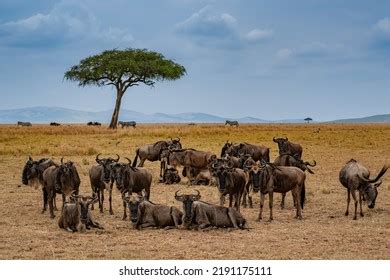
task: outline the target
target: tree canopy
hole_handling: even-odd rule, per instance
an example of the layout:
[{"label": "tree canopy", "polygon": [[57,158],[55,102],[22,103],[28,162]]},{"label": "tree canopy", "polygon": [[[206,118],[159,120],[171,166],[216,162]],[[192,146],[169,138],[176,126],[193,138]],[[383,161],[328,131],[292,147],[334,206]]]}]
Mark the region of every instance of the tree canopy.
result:
[{"label": "tree canopy", "polygon": [[144,49],[133,49],[129,48],[124,50],[106,50],[99,54],[82,59],[78,65],[72,66],[69,70],[65,72],[64,79],[72,81],[77,81],[79,86],[83,87],[85,86],[94,85],[99,87],[104,86],[111,85],[115,86],[117,93],[117,100],[112,119],[110,124],[110,128],[116,128],[117,124],[121,100],[123,95],[129,87],[138,85],[142,83],[148,86],[154,86],[156,81],[170,80],[174,80],[178,79],[186,73],[185,68],[171,60],[166,59],[162,54]]}]

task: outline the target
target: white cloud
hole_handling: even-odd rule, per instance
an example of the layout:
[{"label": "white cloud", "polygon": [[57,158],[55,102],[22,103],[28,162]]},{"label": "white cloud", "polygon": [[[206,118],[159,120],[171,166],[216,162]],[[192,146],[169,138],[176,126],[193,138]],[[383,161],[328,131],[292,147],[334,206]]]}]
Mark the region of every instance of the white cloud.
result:
[{"label": "white cloud", "polygon": [[291,49],[287,48],[282,48],[284,49],[279,49],[276,54],[276,57],[280,60],[285,60],[289,58],[293,55],[293,51]]},{"label": "white cloud", "polygon": [[384,18],[380,20],[375,24],[374,28],[384,33],[389,34],[390,34],[390,18]]},{"label": "white cloud", "polygon": [[268,38],[272,36],[273,35],[273,31],[264,29],[263,30],[259,29],[253,29],[244,35],[244,37],[247,41],[252,42],[257,42]]}]

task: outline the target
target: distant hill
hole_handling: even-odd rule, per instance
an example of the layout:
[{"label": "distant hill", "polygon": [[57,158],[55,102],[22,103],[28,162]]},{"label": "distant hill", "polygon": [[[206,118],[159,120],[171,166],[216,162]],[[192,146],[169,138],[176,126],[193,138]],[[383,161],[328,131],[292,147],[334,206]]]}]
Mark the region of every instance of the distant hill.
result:
[{"label": "distant hill", "polygon": [[384,114],[382,115],[377,115],[359,118],[344,119],[340,119],[329,122],[327,123],[390,123],[390,114]]}]

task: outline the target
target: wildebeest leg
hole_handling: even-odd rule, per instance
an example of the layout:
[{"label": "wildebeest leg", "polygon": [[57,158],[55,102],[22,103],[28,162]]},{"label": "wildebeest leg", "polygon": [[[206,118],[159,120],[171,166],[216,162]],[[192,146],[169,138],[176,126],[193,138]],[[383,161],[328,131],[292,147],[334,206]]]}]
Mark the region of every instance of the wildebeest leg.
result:
[{"label": "wildebeest leg", "polygon": [[235,229],[238,229],[238,227],[235,216],[229,209],[228,211],[228,215],[232,223],[232,224]]},{"label": "wildebeest leg", "polygon": [[54,199],[53,197],[54,206],[54,210],[57,211],[58,211],[58,209],[56,205],[56,195],[54,192]]},{"label": "wildebeest leg", "polygon": [[284,209],[285,203],[285,201],[286,193],[282,193],[281,205],[280,203],[281,207],[281,209]]},{"label": "wildebeest leg", "polygon": [[53,204],[54,196],[53,191],[50,191],[48,194],[48,201],[50,213],[50,216],[53,220],[55,217],[53,210]]},{"label": "wildebeest leg", "polygon": [[111,184],[109,190],[109,211],[110,215],[113,215],[114,213],[112,209],[112,192],[113,184]]},{"label": "wildebeest leg", "polygon": [[247,208],[247,202],[248,186],[248,182],[245,186],[244,190],[243,195],[242,203],[244,208]]},{"label": "wildebeest leg", "polygon": [[220,194],[220,206],[223,206],[224,205],[225,197],[223,194]]},{"label": "wildebeest leg", "polygon": [[263,209],[265,196],[264,194],[260,192],[260,208],[258,220],[259,222],[260,220],[261,222]]},{"label": "wildebeest leg", "polygon": [[127,216],[126,211],[126,203],[127,202],[123,201],[123,208],[124,210],[122,220],[126,220]]},{"label": "wildebeest leg", "polygon": [[300,191],[302,187],[300,188],[296,187],[294,192],[294,189],[292,192],[294,200],[294,202],[296,209],[296,218],[301,219],[302,219],[302,212],[300,199],[301,199],[300,195],[301,191]]},{"label": "wildebeest leg", "polygon": [[[61,194],[62,198],[62,209],[64,207],[66,199],[65,193],[63,193]],[[56,195],[54,194],[53,202],[55,206]]]},{"label": "wildebeest leg", "polygon": [[103,211],[104,199],[104,188],[102,188],[101,191],[101,205],[99,205],[100,207],[100,213],[101,213],[105,212]]},{"label": "wildebeest leg", "polygon": [[43,193],[43,208],[41,213],[44,213],[45,212],[47,208],[45,207],[47,207],[48,199],[48,194],[45,188],[42,189]]},{"label": "wildebeest leg", "polygon": [[[96,190],[93,186],[92,189],[92,196],[93,196],[95,192],[96,194]],[[91,210],[94,210],[94,203],[92,203],[91,208]],[[98,198],[99,200],[99,197]]]},{"label": "wildebeest leg", "polygon": [[350,197],[350,193],[351,195],[350,189],[347,189],[347,208],[345,214],[345,216],[348,216],[349,215],[349,211]]},{"label": "wildebeest leg", "polygon": [[357,218],[357,207],[358,201],[356,197],[356,190],[352,190],[351,192],[352,194],[353,200],[354,198],[355,209],[353,221],[354,220],[358,219]]},{"label": "wildebeest leg", "polygon": [[138,167],[143,167],[144,163],[146,159],[147,158],[142,158],[144,159],[140,159],[140,163],[139,163]]},{"label": "wildebeest leg", "polygon": [[269,221],[271,222],[273,219],[273,191],[271,191],[273,190],[269,191],[269,204],[270,214]]},{"label": "wildebeest leg", "polygon": [[359,190],[359,197],[360,211],[360,216],[363,217],[364,217],[364,216],[362,208],[362,194]]}]

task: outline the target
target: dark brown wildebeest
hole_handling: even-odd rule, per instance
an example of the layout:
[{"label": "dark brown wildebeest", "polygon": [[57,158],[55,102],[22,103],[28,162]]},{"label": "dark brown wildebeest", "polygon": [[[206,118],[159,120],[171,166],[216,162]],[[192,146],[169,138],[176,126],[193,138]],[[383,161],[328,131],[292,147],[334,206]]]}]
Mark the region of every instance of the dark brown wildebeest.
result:
[{"label": "dark brown wildebeest", "polygon": [[287,154],[294,155],[292,156],[297,155],[299,159],[301,159],[303,150],[301,145],[299,144],[290,142],[287,137],[285,138],[277,138],[273,137],[273,141],[278,144],[279,154],[280,155]]},{"label": "dark brown wildebeest", "polygon": [[125,127],[130,127],[130,126],[134,128],[136,128],[136,122],[134,121],[119,121],[118,124],[121,125],[122,129]]},{"label": "dark brown wildebeest", "polygon": [[91,121],[86,124],[89,126],[101,126],[101,123],[99,122],[93,122]]},{"label": "dark brown wildebeest", "polygon": [[155,204],[147,200],[142,197],[136,197],[132,196],[123,198],[124,202],[127,203],[129,209],[130,217],[134,229],[153,228],[158,228],[171,229],[178,228],[178,226],[182,224],[182,218],[183,214],[177,207],[171,206],[161,205]]},{"label": "dark brown wildebeest", "polygon": [[223,206],[226,194],[229,194],[229,207],[232,207],[234,197],[235,201],[235,206],[237,211],[240,212],[240,208],[241,200],[243,194],[245,190],[246,180],[246,176],[243,170],[233,167],[233,163],[231,161],[221,164],[216,163],[218,162],[212,162],[211,167],[212,173],[216,180],[218,189],[220,193],[220,206]]},{"label": "dark brown wildebeest", "polygon": [[68,231],[73,232],[80,231],[84,231],[93,227],[103,229],[101,225],[92,219],[92,216],[89,209],[89,205],[97,202],[98,198],[95,193],[93,197],[87,196],[76,195],[72,194],[71,196],[72,202],[66,202],[63,206],[61,215],[58,222],[59,227]]},{"label": "dark brown wildebeest", "polygon": [[246,199],[248,195],[249,207],[249,208],[253,208],[253,199],[252,201],[253,186],[252,182],[253,178],[253,173],[258,173],[257,162],[254,161],[251,157],[246,155],[244,158],[244,156],[240,158],[241,163],[243,161],[241,169],[243,169],[245,173],[246,177],[246,182],[245,189],[243,194],[243,198],[242,203],[243,201],[243,207],[245,208],[247,207],[247,203]]},{"label": "dark brown wildebeest", "polygon": [[385,173],[390,166],[389,164],[384,166],[376,177],[370,180],[370,171],[365,167],[353,159],[350,159],[340,171],[339,176],[340,183],[347,189],[347,208],[345,214],[347,217],[349,213],[350,194],[352,193],[352,196],[355,202],[354,220],[358,219],[357,218],[357,207],[358,201],[356,195],[356,191],[359,192],[360,214],[362,218],[364,215],[362,209],[362,199],[366,200],[369,208],[371,209],[375,207],[375,203],[378,193],[377,188],[381,185],[382,181],[380,179]]},{"label": "dark brown wildebeest", "polygon": [[51,121],[50,126],[60,126],[60,124],[56,122],[52,122]]},{"label": "dark brown wildebeest", "polygon": [[296,218],[302,219],[302,211],[305,200],[305,182],[306,176],[304,171],[296,167],[284,166],[276,166],[270,163],[261,162],[260,171],[252,179],[253,188],[255,192],[260,191],[260,210],[258,220],[259,222],[262,218],[262,214],[265,195],[269,194],[270,221],[273,221],[273,193],[284,193],[291,190],[295,201],[296,201]]},{"label": "dark brown wildebeest", "polygon": [[[92,193],[96,193],[98,198],[100,212],[103,213],[104,189],[107,189],[109,192],[109,212],[112,216],[114,214],[112,208],[112,191],[113,181],[111,181],[111,169],[113,162],[118,162],[120,158],[118,154],[116,160],[110,157],[106,158],[99,158],[100,154],[98,154],[95,159],[98,164],[91,167],[89,174],[92,191]],[[94,209],[93,203],[91,209],[91,210],[95,210]]]},{"label": "dark brown wildebeest", "polygon": [[190,185],[209,185],[210,182],[212,177],[211,173],[209,169],[210,168],[205,168],[201,169],[193,167],[184,167],[182,173],[183,177],[187,177]]},{"label": "dark brown wildebeest", "polygon": [[[313,163],[306,162],[301,159],[300,159],[298,154],[293,155],[287,154],[282,154],[284,155],[280,155],[275,159],[273,164],[277,166],[294,166],[299,168],[303,171],[307,171],[312,174],[314,174],[314,172],[308,167],[314,167],[316,166],[316,162],[317,161],[313,160]],[[282,193],[281,208],[284,209],[286,193]]]},{"label": "dark brown wildebeest", "polygon": [[249,154],[255,161],[264,160],[269,163],[270,159],[269,152],[270,154],[270,149],[264,146],[250,144],[245,142],[236,144],[230,143],[227,141],[224,145],[221,151],[221,157],[222,157],[226,154],[227,154],[231,156],[240,157],[240,156]]},{"label": "dark brown wildebeest", "polygon": [[216,158],[216,157],[213,153],[209,152],[201,151],[193,149],[182,149],[178,150],[170,150],[169,160],[169,164],[172,166],[177,169],[177,167],[181,166],[186,167],[193,167],[202,169],[207,168],[208,165],[211,159]]},{"label": "dark brown wildebeest", "polygon": [[17,124],[17,126],[32,126],[31,122],[24,122],[18,121]]},{"label": "dark brown wildebeest", "polygon": [[80,179],[76,168],[74,164],[70,161],[63,163],[63,157],[61,160],[61,165],[57,166],[51,166],[46,169],[43,173],[43,179],[44,207],[42,213],[46,212],[46,205],[49,204],[50,215],[51,219],[55,217],[53,210],[53,204],[55,197],[56,193],[62,193],[63,206],[66,200],[66,196],[69,196],[74,190],[77,195],[79,189]]},{"label": "dark brown wildebeest", "polygon": [[238,127],[239,125],[238,121],[234,120],[233,121],[229,120],[226,120],[225,125],[235,126]]},{"label": "dark brown wildebeest", "polygon": [[[139,168],[131,166],[131,160],[126,157],[124,157],[128,160],[128,164],[119,164],[121,163],[114,164],[112,168],[113,172],[112,178],[116,181],[117,187],[121,192],[123,198],[127,192],[130,197],[133,192],[140,194],[144,191],[145,192],[144,196],[148,201],[150,197],[150,192],[152,179],[152,175],[150,171],[144,168]],[[124,209],[123,220],[125,220],[127,216],[126,211],[126,203],[123,203]]]},{"label": "dark brown wildebeest", "polygon": [[231,207],[227,208],[222,206],[213,205],[199,200],[201,198],[200,194],[198,190],[196,190],[197,194],[196,195],[190,194],[185,194],[179,195],[177,190],[175,194],[175,199],[183,203],[183,226],[185,229],[189,229],[193,228],[202,229],[214,227],[224,228],[247,229],[247,223],[244,217],[235,209]]}]

